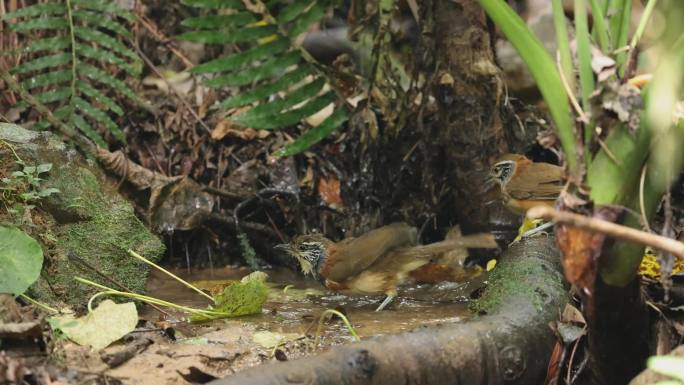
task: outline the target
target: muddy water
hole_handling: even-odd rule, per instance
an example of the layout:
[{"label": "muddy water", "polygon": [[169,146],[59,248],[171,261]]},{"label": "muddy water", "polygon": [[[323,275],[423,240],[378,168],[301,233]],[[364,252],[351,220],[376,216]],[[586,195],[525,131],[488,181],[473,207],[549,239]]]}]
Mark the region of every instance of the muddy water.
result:
[{"label": "muddy water", "polygon": [[[374,311],[383,297],[350,297],[325,291],[317,281],[303,279],[297,272],[284,270],[268,271],[271,288],[270,294],[261,314],[239,318],[218,320],[196,326],[183,321],[184,314],[172,313],[176,321],[171,322],[176,333],[176,340],[171,340],[158,331],[146,332],[145,337],[155,341],[152,345],[121,366],[105,371],[108,375],[119,379],[125,384],[187,384],[180,374],[189,372],[193,367],[217,377],[223,377],[246,368],[278,360],[298,358],[327,350],[332,346],[352,342],[353,338],[342,322],[336,320],[325,322],[318,345],[314,345],[318,317],[324,309],[339,309],[345,313],[361,339],[411,330],[423,325],[459,322],[469,318],[467,297],[479,284],[446,284],[437,286],[405,287],[389,308],[381,312]],[[202,308],[207,306],[206,299],[159,272],[154,272],[148,283],[148,295],[183,305]],[[188,272],[179,270],[172,272],[201,287],[208,287],[227,280],[237,280],[249,273],[247,269],[224,268],[219,269]],[[95,372],[102,365],[99,359],[85,360],[76,351],[68,355],[78,359],[74,364]],[[259,334],[283,336],[285,342],[273,347],[260,342]],[[140,314],[142,318],[154,321],[164,317],[147,306]],[[118,347],[109,347],[108,352],[114,351]]]},{"label": "muddy water", "polygon": [[[251,323],[289,333],[303,333],[309,331],[313,334],[315,328],[309,330],[312,322],[324,309],[337,309],[345,313],[361,338],[407,331],[422,325],[461,321],[468,317],[468,297],[478,283],[471,282],[467,284],[447,283],[438,285],[405,286],[386,311],[378,312],[373,311],[385,297],[381,296],[349,296],[327,291],[315,280],[305,279],[295,272],[285,269],[267,271],[271,288],[271,293],[261,315],[239,318],[244,322]],[[170,301],[181,305],[202,308],[208,303],[204,298],[161,273],[155,271],[148,282],[148,295]],[[222,268],[218,269],[194,271],[189,274],[185,271],[179,270],[172,272],[204,289],[231,280],[238,280],[251,271],[243,268]],[[147,308],[145,315],[152,315],[153,310]],[[327,327],[325,335],[330,331]]]}]

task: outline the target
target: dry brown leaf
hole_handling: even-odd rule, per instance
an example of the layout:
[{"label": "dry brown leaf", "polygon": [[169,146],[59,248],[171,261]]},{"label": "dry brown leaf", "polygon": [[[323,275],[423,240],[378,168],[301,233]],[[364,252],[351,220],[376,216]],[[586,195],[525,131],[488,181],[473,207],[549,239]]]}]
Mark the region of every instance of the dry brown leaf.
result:
[{"label": "dry brown leaf", "polygon": [[[562,263],[566,279],[572,284],[577,286],[587,295],[591,295],[593,291],[595,283],[597,271],[597,260],[601,253],[603,245],[606,235],[592,232],[563,225],[557,227],[556,236],[558,244],[562,254]],[[599,218],[613,222],[615,221],[619,214],[619,210],[612,208],[602,207],[595,210],[593,216]]]},{"label": "dry brown leaf", "polygon": [[314,173],[311,164],[309,164],[305,174],[303,178],[299,181],[300,186],[307,188],[313,186],[313,179]]},{"label": "dry brown leaf", "polygon": [[267,130],[258,130],[251,128],[245,128],[232,123],[229,119],[222,119],[212,131],[211,136],[213,140],[220,140],[227,136],[234,137],[245,140],[252,140],[256,138],[263,139],[269,136],[271,132]]},{"label": "dry brown leaf", "polygon": [[559,226],[556,232],[559,247],[563,255],[562,262],[566,279],[572,284],[577,286],[589,295],[593,292],[597,269],[596,262],[596,258],[601,249],[596,250],[596,244],[599,238],[603,239],[604,236],[596,234],[583,230],[571,227],[563,226]]},{"label": "dry brown leaf", "polygon": [[546,378],[543,384],[546,385],[555,385],[563,350],[562,345],[559,341],[556,341],[550,357],[549,362],[547,369],[547,373]]},{"label": "dry brown leaf", "polygon": [[585,325],[586,323],[585,319],[580,310],[570,304],[566,304],[566,305],[561,316],[561,322],[573,322]]},{"label": "dry brown leaf", "polygon": [[105,149],[98,147],[96,156],[104,168],[122,177],[137,188],[142,190],[150,187],[161,186],[178,181],[184,176],[168,177],[159,173],[147,169],[128,159],[123,152],[119,150],[112,153]]},{"label": "dry brown leaf", "polygon": [[306,118],[305,122],[311,126],[314,127],[318,126],[334,112],[335,107],[334,103],[331,103],[325,107],[314,114]]},{"label": "dry brown leaf", "polygon": [[318,186],[319,195],[322,201],[328,206],[335,209],[340,209],[343,205],[342,200],[340,194],[340,180],[333,178],[329,179],[320,179]]}]

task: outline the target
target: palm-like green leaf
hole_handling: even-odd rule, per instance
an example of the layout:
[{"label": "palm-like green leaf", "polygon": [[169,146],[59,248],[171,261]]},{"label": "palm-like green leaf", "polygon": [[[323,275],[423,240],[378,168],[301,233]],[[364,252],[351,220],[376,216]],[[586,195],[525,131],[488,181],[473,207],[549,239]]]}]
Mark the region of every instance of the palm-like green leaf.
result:
[{"label": "palm-like green leaf", "polygon": [[244,88],[240,93],[219,104],[219,108],[251,107],[245,111],[233,117],[232,121],[238,125],[260,129],[279,129],[297,124],[333,104],[337,105],[333,112],[317,126],[312,128],[293,143],[277,154],[284,156],[301,152],[338,128],[347,120],[348,114],[344,102],[334,88],[334,84],[328,76],[311,57],[295,45],[296,38],[324,16],[329,6],[328,0],[295,0],[284,7],[272,9],[268,8],[277,2],[253,1],[254,6],[247,9],[239,0],[184,0],[185,5],[206,9],[202,15],[186,20],[183,24],[193,30],[180,35],[181,39],[208,44],[240,44],[240,51],[234,54],[218,58],[196,66],[192,71],[197,74],[209,74],[206,85],[213,88],[236,87]]},{"label": "palm-like green leaf", "polygon": [[[141,62],[137,55],[122,41],[131,37],[129,23],[135,20],[131,13],[118,6],[114,0],[63,0],[58,2],[28,6],[3,16],[13,31],[34,35],[41,30],[41,37],[17,52],[32,54],[27,61],[11,70],[13,74],[20,77],[22,87],[30,91],[39,102],[57,104],[53,108],[55,117],[77,128],[87,137],[100,146],[107,145],[101,133],[108,132],[123,142],[125,136],[111,116],[123,114],[123,110],[112,97],[115,92],[137,102],[137,96],[118,76],[119,71],[134,78],[141,74]],[[46,128],[50,125],[41,120],[35,127]]]},{"label": "palm-like green leaf", "polygon": [[570,106],[563,84],[553,59],[549,55],[543,46],[520,18],[505,2],[498,0],[479,0],[481,5],[494,22],[501,30],[519,54],[532,74],[553,118],[570,169],[574,174],[578,166],[573,123],[571,119]]}]

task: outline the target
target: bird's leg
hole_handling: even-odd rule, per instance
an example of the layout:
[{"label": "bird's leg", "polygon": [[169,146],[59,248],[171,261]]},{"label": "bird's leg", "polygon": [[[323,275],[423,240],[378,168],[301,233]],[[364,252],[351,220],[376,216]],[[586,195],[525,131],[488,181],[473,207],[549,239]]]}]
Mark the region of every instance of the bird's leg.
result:
[{"label": "bird's leg", "polygon": [[378,312],[383,310],[387,305],[391,303],[391,302],[396,296],[396,294],[387,294],[385,299],[384,300],[375,311]]}]

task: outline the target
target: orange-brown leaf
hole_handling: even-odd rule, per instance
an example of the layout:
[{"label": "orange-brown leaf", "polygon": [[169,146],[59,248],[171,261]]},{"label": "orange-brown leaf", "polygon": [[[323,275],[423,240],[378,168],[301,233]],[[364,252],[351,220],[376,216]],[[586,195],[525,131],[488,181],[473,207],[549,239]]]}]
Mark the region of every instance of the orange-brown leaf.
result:
[{"label": "orange-brown leaf", "polygon": [[320,179],[318,186],[319,195],[322,201],[328,206],[332,208],[341,208],[343,204],[340,193],[340,180],[333,178],[329,179]]}]

